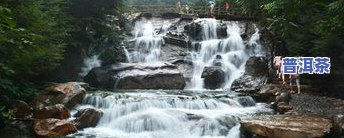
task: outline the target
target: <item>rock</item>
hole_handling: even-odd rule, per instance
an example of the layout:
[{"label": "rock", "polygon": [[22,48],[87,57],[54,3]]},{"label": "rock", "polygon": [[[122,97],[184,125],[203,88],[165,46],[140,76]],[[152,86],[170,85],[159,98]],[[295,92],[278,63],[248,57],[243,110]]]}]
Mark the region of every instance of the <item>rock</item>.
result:
[{"label": "rock", "polygon": [[284,102],[281,102],[277,104],[277,110],[276,108],[277,112],[278,112],[282,114],[283,114],[293,109],[293,106],[290,105]]},{"label": "rock", "polygon": [[141,17],[142,13],[138,12],[137,13],[133,13],[125,15],[124,18],[125,16],[127,20],[130,21],[134,21]]},{"label": "rock", "polygon": [[77,117],[78,118],[74,121],[75,126],[79,129],[81,129],[89,127],[95,127],[99,121],[103,114],[102,111],[95,109],[91,108],[87,108],[82,110],[77,113],[76,113],[75,117]]},{"label": "rock", "polygon": [[39,137],[61,137],[77,131],[77,128],[71,123],[66,120],[52,119],[42,119],[44,120],[39,120],[35,121],[33,127],[35,134]]},{"label": "rock", "polygon": [[[203,33],[202,34],[203,25],[206,25],[206,21],[204,20],[199,20],[194,22],[193,22],[184,26],[184,32],[188,35],[193,39],[199,41],[203,39],[202,37]],[[217,37],[221,39],[222,38],[226,38],[227,36],[227,28],[226,24],[218,22],[216,26],[217,32]]]},{"label": "rock", "polygon": [[232,90],[237,92],[248,93],[256,93],[264,86],[267,81],[268,69],[268,61],[263,57],[250,57],[246,63],[245,67],[245,71],[244,75],[235,80],[232,85]]},{"label": "rock", "polygon": [[271,138],[308,138],[323,137],[330,132],[331,124],[330,120],[324,118],[309,116],[287,115],[265,115],[261,116],[258,116],[250,118],[241,118],[241,130],[243,134],[247,135],[251,133],[261,136]]},{"label": "rock", "polygon": [[276,97],[275,102],[278,103],[282,102],[286,103],[290,103],[289,102],[291,98],[291,97],[290,93],[284,92],[282,93],[277,96]]},{"label": "rock", "polygon": [[245,67],[245,73],[249,75],[251,75],[255,77],[264,76],[268,75],[268,62],[267,58],[263,57],[250,57],[247,61]]},{"label": "rock", "polygon": [[223,63],[223,61],[221,55],[216,55],[216,58],[213,62],[213,66],[215,66],[222,67]]},{"label": "rock", "polygon": [[249,96],[242,96],[244,97],[239,97],[235,98],[236,102],[237,100],[239,104],[240,102],[240,106],[241,105],[245,107],[255,106],[256,104],[253,98]]},{"label": "rock", "polygon": [[185,86],[185,80],[182,74],[175,65],[170,64],[166,63],[158,63],[150,65],[146,64],[119,63],[121,64],[115,64],[111,66],[101,67],[95,68],[90,71],[88,75],[85,76],[84,80],[88,83],[93,87],[101,88],[106,89],[115,89],[113,88],[122,89],[183,89]]},{"label": "rock", "polygon": [[11,100],[10,103],[11,106],[16,110],[15,115],[16,118],[28,118],[32,116],[31,108],[26,102],[19,100]]},{"label": "rock", "polygon": [[161,14],[161,17],[167,19],[180,18],[181,16],[181,14],[173,12],[167,12],[169,13],[165,13]]},{"label": "rock", "polygon": [[340,138],[344,137],[344,115],[342,114],[338,114],[340,115],[336,115],[332,117],[333,128],[335,133],[336,133],[337,136],[343,136]]},{"label": "rock", "polygon": [[43,108],[35,112],[34,117],[34,118],[39,119],[46,119],[51,118],[62,119],[66,119],[70,117],[70,113],[68,109],[62,105],[60,104],[56,104],[58,105],[48,106]]},{"label": "rock", "polygon": [[232,116],[222,116],[218,118],[217,117],[217,121],[222,125],[228,128],[229,129],[237,125],[237,123],[239,119],[238,117]]},{"label": "rock", "polygon": [[66,83],[56,84],[48,88],[43,92],[36,97],[35,98],[30,104],[35,110],[39,110],[45,107],[45,106],[49,106],[57,104],[62,104],[66,107],[70,109],[74,107],[76,104],[81,103],[83,99],[86,94],[86,92],[84,88],[80,86],[80,84],[76,82],[70,82]]},{"label": "rock", "polygon": [[208,89],[215,89],[222,88],[222,86],[225,80],[225,73],[222,69],[221,67],[217,67],[213,66],[215,67],[205,67],[202,73],[201,79],[202,78],[204,78],[204,87]]}]

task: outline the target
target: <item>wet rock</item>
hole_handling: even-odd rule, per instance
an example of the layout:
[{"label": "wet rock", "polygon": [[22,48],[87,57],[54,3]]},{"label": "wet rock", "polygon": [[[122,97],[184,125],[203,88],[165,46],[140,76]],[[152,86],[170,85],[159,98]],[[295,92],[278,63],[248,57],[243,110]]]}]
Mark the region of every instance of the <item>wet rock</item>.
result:
[{"label": "wet rock", "polygon": [[245,67],[245,73],[249,75],[256,76],[254,77],[264,76],[268,75],[268,62],[267,58],[263,57],[250,57],[247,61]]},{"label": "wet rock", "polygon": [[324,118],[308,116],[288,115],[263,115],[265,116],[260,116],[248,118],[244,118],[240,121],[241,125],[241,130],[243,134],[248,135],[251,133],[261,136],[271,138],[308,138],[323,137],[330,132],[331,124],[330,120]]},{"label": "wet rock", "polygon": [[16,110],[15,115],[16,118],[28,118],[32,116],[31,108],[26,102],[19,100],[11,100],[10,103],[11,106]]},{"label": "wet rock", "polygon": [[237,125],[237,123],[239,119],[238,117],[232,116],[222,116],[218,118],[217,117],[217,121],[222,125],[228,128],[229,129]]},{"label": "wet rock", "polygon": [[77,131],[76,127],[73,124],[66,120],[52,119],[42,119],[44,120],[39,120],[35,121],[33,127],[35,134],[39,137],[61,137]]},{"label": "wet rock", "polygon": [[[184,26],[184,32],[188,35],[193,39],[199,41],[203,39],[203,35],[202,30],[205,23],[204,21],[200,20],[201,21],[193,22]],[[226,38],[227,36],[227,28],[226,24],[222,23],[218,23],[216,26],[217,32],[217,37],[221,39],[222,38]]]},{"label": "wet rock", "polygon": [[70,109],[76,105],[76,104],[81,103],[86,93],[85,89],[78,83],[76,82],[67,82],[69,83],[64,83],[56,84],[48,88],[43,92],[36,97],[35,98],[30,104],[35,110],[39,110],[45,107],[45,106],[49,106],[57,104],[62,104],[66,107]]},{"label": "wet rock", "polygon": [[172,12],[168,12],[170,13],[165,13],[161,14],[161,17],[167,19],[180,18],[181,16],[181,14]]},{"label": "wet rock", "polygon": [[137,13],[133,13],[125,15],[124,18],[125,16],[127,20],[130,21],[134,21],[141,17],[142,13],[138,12]]},{"label": "wet rock", "polygon": [[241,105],[245,107],[255,106],[256,104],[252,97],[248,96],[244,96],[242,97],[238,97],[234,99]]},{"label": "wet rock", "polygon": [[58,105],[48,106],[43,108],[39,110],[34,113],[34,118],[39,119],[46,119],[51,118],[62,119],[66,119],[70,117],[70,113],[68,109],[62,105],[60,104],[56,104]]},{"label": "wet rock", "polygon": [[123,63],[119,64],[115,64],[111,66],[101,67],[95,68],[91,70],[89,74],[85,76],[84,80],[94,87],[100,88],[111,89],[115,88],[120,89],[183,89],[185,86],[185,80],[182,74],[175,65],[166,63],[158,63],[149,65],[147,64],[140,64]]},{"label": "wet rock", "polygon": [[79,129],[81,129],[89,127],[95,127],[99,121],[103,114],[102,111],[95,109],[91,108],[87,108],[80,111],[74,116],[78,118],[74,121],[75,126]]},{"label": "wet rock", "polygon": [[233,91],[247,93],[257,93],[263,87],[267,80],[268,70],[268,61],[265,59],[267,58],[259,57],[250,57],[246,63],[245,67],[245,71],[244,75],[240,77],[234,81],[231,88]]},{"label": "wet rock", "polygon": [[213,66],[215,67],[205,67],[202,73],[201,79],[202,78],[204,78],[204,87],[208,89],[215,89],[222,88],[223,84],[225,80],[225,72],[221,69],[223,68],[219,67]]},{"label": "wet rock", "polygon": [[282,93],[277,96],[276,95],[276,99],[275,102],[279,103],[280,102],[289,103],[289,102],[291,98],[291,97],[290,93],[284,92]]},{"label": "wet rock", "polygon": [[197,121],[205,118],[204,117],[204,116],[194,114],[188,113],[187,116],[188,120],[192,120]]},{"label": "wet rock", "polygon": [[290,104],[283,102],[281,102],[277,104],[277,110],[276,108],[277,112],[280,112],[278,113],[283,114],[293,109],[293,106],[289,105]]},{"label": "wet rock", "polygon": [[335,134],[335,135],[344,137],[344,115],[342,114],[338,114],[340,115],[336,115],[332,117],[333,127]]},{"label": "wet rock", "polygon": [[213,66],[215,66],[222,67],[223,63],[222,56],[220,55],[216,55],[216,58],[213,62]]}]

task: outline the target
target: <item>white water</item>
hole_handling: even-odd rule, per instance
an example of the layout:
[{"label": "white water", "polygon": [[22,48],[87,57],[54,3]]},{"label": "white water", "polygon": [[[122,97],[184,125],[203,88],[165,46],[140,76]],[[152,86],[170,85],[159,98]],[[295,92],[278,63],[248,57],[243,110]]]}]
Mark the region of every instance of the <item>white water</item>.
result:
[{"label": "white water", "polygon": [[[224,94],[221,89],[220,94],[225,95],[220,98],[213,98],[217,97],[218,91],[155,91],[142,90],[138,91],[129,90],[125,90],[124,93],[120,92],[112,93],[100,92],[87,95],[82,105],[76,108],[79,110],[86,108],[96,108],[100,110],[104,113],[96,127],[82,130],[67,137],[86,137],[109,138],[216,138],[240,138],[240,126],[238,118],[251,115],[258,113],[269,113],[272,111],[263,104],[255,104],[252,98],[248,97],[245,101],[256,106],[246,107],[240,104],[239,98],[233,95]],[[217,55],[221,56],[223,61],[222,68],[226,74],[223,89],[229,89],[233,81],[242,75],[245,69],[244,66],[249,57],[253,55],[259,55],[262,47],[259,43],[259,30],[255,29],[256,33],[251,36],[248,42],[249,50],[245,47],[244,42],[240,35],[242,31],[239,23],[233,22],[226,22],[228,37],[224,39],[219,39],[217,33],[218,21],[211,19],[199,19],[198,22],[203,22],[202,27],[202,42],[200,42],[201,48],[197,51],[189,51],[194,64],[192,82],[187,88],[204,90],[203,83],[201,76],[204,67],[211,66]],[[142,65],[153,66],[157,64],[162,53],[161,48],[164,42],[162,38],[170,24],[161,22],[158,28],[155,21],[142,20],[135,24],[134,35],[132,50],[128,50],[123,46],[128,62]],[[131,72],[125,72],[128,74],[143,73],[135,69],[135,73]]]},{"label": "white water", "polygon": [[[202,22],[203,28],[203,40],[204,41],[200,42],[201,47],[199,51],[191,51],[191,58],[194,64],[193,75],[190,86],[187,86],[188,89],[204,89],[203,80],[201,77],[204,67],[212,65],[217,55],[221,56],[223,61],[222,68],[225,72],[225,82],[223,85],[223,89],[230,89],[231,85],[235,79],[239,78],[243,74],[245,70],[244,66],[249,57],[249,53],[246,52],[244,42],[240,35],[242,31],[238,23],[234,22],[227,22],[227,33],[229,37],[225,39],[218,39],[217,34],[217,30],[218,24],[216,20],[212,19],[200,19],[195,22]],[[258,31],[252,39],[252,43],[257,41]]]},{"label": "white water", "polygon": [[254,25],[255,29],[255,32],[251,37],[249,41],[249,45],[251,49],[251,53],[250,53],[251,55],[260,56],[264,56],[265,54],[264,50],[263,50],[261,45],[259,41],[260,41],[260,37],[259,30],[256,25]]},{"label": "white water", "polygon": [[[128,52],[128,50],[124,48],[127,59],[127,61],[131,63],[135,63],[140,62],[138,63],[156,62],[160,60],[161,51],[161,47],[164,43],[164,41],[162,37],[165,33],[169,27],[171,25],[168,23],[162,22],[153,22],[149,20],[143,20],[135,23],[135,27],[133,33],[135,36],[134,40],[133,38],[134,43],[133,50],[132,52]],[[162,25],[161,26],[161,28],[155,28],[156,24]]]},{"label": "white water", "polygon": [[82,77],[86,76],[90,70],[91,72],[91,70],[96,67],[100,67],[101,66],[101,62],[98,57],[98,55],[94,55],[94,56],[89,57],[85,59],[84,60],[84,67],[81,68],[82,72],[78,74]]},{"label": "white water", "polygon": [[148,138],[203,138],[207,137],[240,138],[240,134],[238,117],[250,115],[257,113],[268,113],[272,112],[262,104],[257,104],[251,107],[244,107],[234,98],[229,98],[223,97],[221,100],[208,97],[201,98],[197,95],[179,95],[171,91],[158,91],[140,92],[136,91],[127,93],[110,93],[109,96],[103,97],[104,92],[98,93],[93,95],[89,94],[85,98],[83,106],[77,107],[80,109],[92,107],[97,108],[103,111],[103,116],[98,124],[95,128],[87,128],[70,137],[77,137],[81,134],[81,137],[90,136],[102,138],[108,137],[125,138],[139,138],[143,137]]}]

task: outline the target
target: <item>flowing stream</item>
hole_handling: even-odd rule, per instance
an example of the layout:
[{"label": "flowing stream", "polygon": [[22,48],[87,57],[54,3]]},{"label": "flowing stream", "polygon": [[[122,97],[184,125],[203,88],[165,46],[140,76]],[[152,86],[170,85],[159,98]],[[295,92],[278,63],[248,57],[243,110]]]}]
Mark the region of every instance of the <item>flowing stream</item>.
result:
[{"label": "flowing stream", "polygon": [[[246,45],[241,36],[243,30],[239,23],[235,22],[226,22],[228,37],[219,39],[218,33],[219,21],[212,19],[199,19],[194,22],[200,22],[202,25],[202,41],[198,42],[200,49],[188,48],[188,58],[192,60],[193,66],[193,71],[191,81],[185,90],[117,90],[113,92],[109,92],[99,91],[88,94],[84,100],[84,103],[76,108],[77,111],[86,108],[96,108],[102,111],[103,115],[100,120],[97,126],[93,128],[87,128],[67,137],[127,138],[200,138],[215,137],[240,138],[240,127],[239,118],[243,116],[252,115],[259,113],[270,113],[273,111],[268,108],[266,104],[256,103],[252,98],[247,96],[243,97],[238,96],[234,93],[223,90],[230,89],[232,82],[243,74],[245,70],[245,64],[250,56],[262,54],[261,46],[259,43],[259,30],[255,27],[255,32],[250,38]],[[155,22],[148,20],[137,21],[133,32],[134,36],[132,40],[133,46],[131,50],[124,48],[127,59],[129,63],[150,64],[154,64],[161,61],[162,47],[165,43],[163,37],[171,24],[167,22]],[[225,82],[222,88],[217,90],[205,90],[201,76],[203,69],[207,66],[212,66],[215,61],[221,59],[221,67],[225,73]],[[196,43],[191,44],[194,47]],[[247,46],[250,47],[248,51]]]},{"label": "flowing stream", "polygon": [[88,94],[85,99],[83,105],[78,107],[79,110],[85,108],[96,108],[102,110],[104,114],[97,126],[94,128],[87,128],[69,137],[95,137],[106,138],[111,137],[118,138],[178,138],[220,137],[239,138],[239,117],[259,113],[269,113],[272,111],[263,104],[255,103],[251,97],[239,97],[229,94],[223,94],[222,91],[201,91],[197,92],[193,91],[152,90],[127,90],[114,93],[100,92],[92,94]]}]

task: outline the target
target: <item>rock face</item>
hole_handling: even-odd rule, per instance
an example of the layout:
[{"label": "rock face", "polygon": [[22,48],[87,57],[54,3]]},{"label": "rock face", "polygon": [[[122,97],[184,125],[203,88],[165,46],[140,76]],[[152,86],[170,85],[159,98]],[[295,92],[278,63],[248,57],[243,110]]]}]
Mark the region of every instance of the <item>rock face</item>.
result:
[{"label": "rock face", "polygon": [[247,60],[245,67],[245,71],[244,75],[239,78],[233,82],[231,90],[238,92],[249,93],[254,93],[259,91],[266,82],[267,81],[268,69],[268,61],[266,58],[262,57],[252,57]]},{"label": "rock face", "polygon": [[66,135],[77,131],[76,127],[71,123],[66,120],[52,119],[44,119],[42,120],[38,120],[34,122],[33,128],[36,135],[40,137],[61,137]]},{"label": "rock face", "polygon": [[45,107],[45,106],[49,106],[57,104],[62,104],[66,107],[70,109],[77,104],[82,102],[83,99],[86,94],[86,92],[84,88],[80,86],[77,82],[70,82],[66,83],[63,83],[54,85],[50,87],[43,92],[34,99],[30,104],[35,110],[39,110]]},{"label": "rock face", "polygon": [[68,109],[62,105],[60,104],[56,104],[58,105],[48,106],[43,108],[35,112],[34,117],[34,118],[41,119],[55,118],[58,119],[66,119],[70,117],[70,113]]},{"label": "rock face", "polygon": [[[206,22],[200,21],[196,22],[193,22],[189,24],[184,27],[185,33],[188,35],[193,39],[198,41],[202,40],[202,28],[204,27],[205,23]],[[219,38],[223,38],[227,37],[227,26],[225,24],[221,24],[221,23],[216,27],[217,29],[217,37]]]},{"label": "rock face", "polygon": [[256,134],[260,136],[271,138],[308,138],[323,137],[330,132],[331,124],[330,120],[324,118],[307,116],[287,115],[264,115],[266,116],[261,116],[250,118],[242,118],[241,123],[241,130],[245,135]]},{"label": "rock face", "polygon": [[202,73],[201,79],[202,78],[204,78],[204,87],[208,89],[214,89],[221,88],[225,80],[225,73],[222,69],[221,67],[214,66],[212,67],[205,67]]},{"label": "rock face", "polygon": [[84,80],[92,86],[99,88],[111,89],[115,88],[120,89],[183,89],[185,86],[185,82],[184,78],[182,74],[175,65],[170,64],[166,63],[157,63],[149,65],[147,64],[138,64],[122,63],[120,64],[116,64],[111,66],[95,68],[90,71],[88,75],[85,76]]},{"label": "rock face", "polygon": [[103,114],[101,111],[92,108],[88,108],[80,111],[74,116],[78,118],[74,121],[75,126],[79,129],[81,129],[89,127],[95,127],[99,121]]}]

